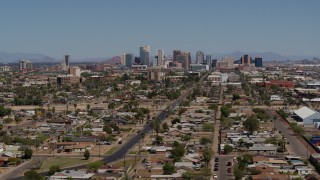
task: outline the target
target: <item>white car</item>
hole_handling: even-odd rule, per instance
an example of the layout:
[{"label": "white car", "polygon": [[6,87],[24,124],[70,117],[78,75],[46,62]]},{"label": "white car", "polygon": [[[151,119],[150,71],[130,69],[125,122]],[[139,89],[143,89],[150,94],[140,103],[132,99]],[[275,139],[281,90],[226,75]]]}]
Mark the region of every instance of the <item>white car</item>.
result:
[{"label": "white car", "polygon": [[215,174],[214,173],[213,178],[218,178],[217,174]]}]

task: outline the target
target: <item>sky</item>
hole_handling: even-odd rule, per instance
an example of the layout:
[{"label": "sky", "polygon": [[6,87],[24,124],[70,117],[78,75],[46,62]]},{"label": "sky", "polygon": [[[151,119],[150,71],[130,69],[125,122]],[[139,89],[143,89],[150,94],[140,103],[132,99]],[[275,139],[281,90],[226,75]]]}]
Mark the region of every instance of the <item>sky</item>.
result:
[{"label": "sky", "polygon": [[112,57],[125,52],[139,55],[139,47],[148,44],[151,48],[151,54],[155,54],[156,49],[164,49],[167,54],[171,55],[173,49],[181,49],[195,54],[197,50],[203,50],[205,54],[220,53],[228,53],[236,51],[251,52],[275,52],[284,55],[320,55],[320,0],[303,1],[299,0],[267,0],[263,1],[255,0],[225,0],[221,1],[207,0],[164,0],[160,1],[142,0],[58,0],[51,1],[37,0],[22,1],[18,0],[2,0],[0,6],[0,51],[11,53],[15,52],[34,53],[39,53],[58,58],[68,53],[72,58],[103,57]]}]

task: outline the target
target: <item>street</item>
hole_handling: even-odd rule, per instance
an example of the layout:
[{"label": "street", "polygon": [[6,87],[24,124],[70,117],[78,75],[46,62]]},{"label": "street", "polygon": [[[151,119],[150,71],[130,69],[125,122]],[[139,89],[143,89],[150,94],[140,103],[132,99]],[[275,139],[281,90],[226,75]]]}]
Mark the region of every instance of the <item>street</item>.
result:
[{"label": "street", "polygon": [[24,171],[28,170],[34,166],[35,164],[39,162],[39,159],[35,158],[32,159],[27,161],[21,164],[15,168],[12,169],[7,173],[0,175],[0,179],[9,180],[13,179],[17,179],[20,176],[22,176]]},{"label": "street", "polygon": [[269,110],[268,110],[270,115],[275,115],[279,118],[276,119],[274,124],[276,129],[279,131],[281,131],[281,134],[286,138],[293,150],[295,154],[304,158],[308,158],[311,153],[316,153],[314,149],[308,144],[307,143],[303,143],[304,141],[302,138],[300,141],[300,137],[296,136],[289,128],[289,125],[288,125],[283,118],[279,117],[275,111]]},{"label": "street", "polygon": [[[229,162],[232,162],[233,165],[233,158],[236,156],[230,155],[218,155],[220,156],[215,156],[219,158],[219,170],[218,172],[214,172],[218,175],[218,179],[221,180],[225,180],[234,179],[233,176],[233,166],[227,166],[228,161]],[[231,168],[231,173],[228,173],[227,170],[229,168]]]}]

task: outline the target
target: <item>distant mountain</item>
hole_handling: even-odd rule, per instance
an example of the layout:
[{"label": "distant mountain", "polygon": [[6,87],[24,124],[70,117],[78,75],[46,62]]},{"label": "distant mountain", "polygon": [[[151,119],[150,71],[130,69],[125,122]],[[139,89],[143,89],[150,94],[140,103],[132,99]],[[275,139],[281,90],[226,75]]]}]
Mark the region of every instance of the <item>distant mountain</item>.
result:
[{"label": "distant mountain", "polygon": [[57,60],[53,58],[42,54],[34,53],[19,53],[21,52],[14,53],[0,52],[0,61],[1,63],[14,62],[18,62],[20,60],[24,59],[28,59],[32,61],[33,62],[57,62]]},{"label": "distant mountain", "polygon": [[313,56],[305,56],[301,55],[297,56],[285,56],[278,53],[270,52],[246,52],[236,51],[228,54],[217,53],[213,53],[211,58],[220,59],[224,57],[227,56],[233,57],[235,59],[239,59],[245,54],[247,54],[253,58],[256,57],[262,57],[264,61],[284,61],[288,60],[295,61],[305,59],[312,59],[315,57]]},{"label": "distant mountain", "polygon": [[107,64],[113,64],[111,65],[119,64],[121,60],[121,57],[119,56],[115,56],[107,60],[102,62],[102,63]]}]

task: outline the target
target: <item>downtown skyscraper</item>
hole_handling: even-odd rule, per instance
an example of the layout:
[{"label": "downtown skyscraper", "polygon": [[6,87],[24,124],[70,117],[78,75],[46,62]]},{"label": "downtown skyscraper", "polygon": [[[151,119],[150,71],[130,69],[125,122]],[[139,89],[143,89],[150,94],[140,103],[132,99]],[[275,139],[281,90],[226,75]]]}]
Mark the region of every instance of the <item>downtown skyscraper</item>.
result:
[{"label": "downtown skyscraper", "polygon": [[140,62],[143,66],[144,65],[150,66],[150,61],[149,63],[150,59],[150,46],[148,45],[144,45],[146,46],[140,47]]},{"label": "downtown skyscraper", "polygon": [[164,50],[163,49],[159,49],[158,48],[156,57],[157,59],[157,66],[159,66],[163,65],[164,61]]},{"label": "downtown skyscraper", "polygon": [[196,64],[199,64],[203,62],[204,60],[204,53],[201,51],[197,51],[196,56]]}]

